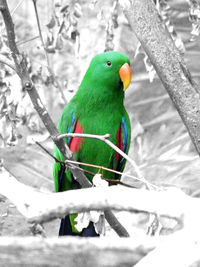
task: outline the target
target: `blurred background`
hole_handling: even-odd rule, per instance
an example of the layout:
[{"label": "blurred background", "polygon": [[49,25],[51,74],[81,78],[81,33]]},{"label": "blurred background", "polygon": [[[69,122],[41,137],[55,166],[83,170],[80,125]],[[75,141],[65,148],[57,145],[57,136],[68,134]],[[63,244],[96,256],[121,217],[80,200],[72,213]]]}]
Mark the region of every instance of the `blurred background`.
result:
[{"label": "blurred background", "polygon": [[[117,1],[95,0],[84,1],[50,0],[36,1],[37,9],[36,11],[33,0],[20,0],[16,1],[8,0],[8,4],[11,12],[15,27],[17,45],[20,51],[26,54],[30,74],[36,85],[39,94],[56,125],[63,108],[76,92],[92,57],[98,53],[110,50],[120,51],[128,55],[131,61],[132,81],[126,92],[125,105],[131,119],[132,131],[132,141],[129,156],[134,159],[144,175],[145,179],[158,186],[176,186],[193,196],[200,197],[200,166],[199,158],[190,140],[185,127],[148,58],[130,28]],[[0,63],[0,142],[1,148],[0,152],[1,164],[20,181],[43,191],[54,191],[52,170],[53,160],[35,144],[35,140],[40,142],[53,154],[53,143],[33,107],[28,95],[22,90],[19,78],[9,67]],[[194,80],[199,84],[200,50],[199,38],[200,24],[200,7],[196,1],[174,0],[157,0],[155,3],[177,47],[184,58]],[[0,196],[0,235],[30,235],[30,227],[22,216],[8,200]],[[143,232],[147,216],[120,212],[117,216],[131,234],[135,234],[138,224]],[[10,58],[3,21],[0,17],[0,54]],[[58,220],[44,225],[48,236],[57,235],[58,227]],[[137,187],[145,186],[131,178],[123,177],[123,181]],[[128,163],[124,173],[135,174]],[[38,29],[37,15],[39,19],[41,33]]]}]

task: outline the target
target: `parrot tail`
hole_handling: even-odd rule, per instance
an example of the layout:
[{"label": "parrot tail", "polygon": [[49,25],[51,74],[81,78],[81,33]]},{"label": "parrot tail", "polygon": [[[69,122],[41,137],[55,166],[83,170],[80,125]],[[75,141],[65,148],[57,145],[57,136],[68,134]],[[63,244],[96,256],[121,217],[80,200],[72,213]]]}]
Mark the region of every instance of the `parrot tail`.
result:
[{"label": "parrot tail", "polygon": [[91,237],[96,237],[100,235],[96,233],[95,230],[93,223],[91,221],[88,227],[83,229],[81,233],[76,233],[72,231],[71,223],[70,222],[69,216],[68,214],[65,218],[61,219],[61,222],[59,232],[59,236],[69,236],[67,235],[74,236]]}]

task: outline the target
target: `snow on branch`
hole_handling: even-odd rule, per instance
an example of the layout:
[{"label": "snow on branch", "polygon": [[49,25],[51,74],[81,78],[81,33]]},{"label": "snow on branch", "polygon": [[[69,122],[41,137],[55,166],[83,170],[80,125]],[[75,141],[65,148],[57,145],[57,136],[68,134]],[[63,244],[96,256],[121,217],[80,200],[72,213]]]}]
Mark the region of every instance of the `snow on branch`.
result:
[{"label": "snow on branch", "polygon": [[199,260],[200,243],[190,239],[181,231],[171,236],[159,237],[139,236],[135,236],[132,238],[95,238],[73,237],[51,238],[25,237],[1,237],[0,242],[0,261],[2,266],[12,266],[16,265],[23,266],[29,266],[31,262],[38,266],[68,266],[73,267],[82,266],[93,267],[93,266],[98,267],[105,266],[109,267],[118,266],[135,266],[139,267],[160,266],[164,267],[175,266],[187,267]]},{"label": "snow on branch", "polygon": [[68,266],[72,267],[83,266],[91,267],[114,266],[132,266],[136,263],[157,245],[157,239],[148,237],[129,239],[125,238],[112,238],[112,240],[107,238],[88,238],[80,237],[82,238],[74,237],[52,238],[41,239],[43,238],[29,237],[1,237],[0,242],[0,261],[2,266],[29,266],[31,262],[35,266]]},{"label": "snow on branch", "polygon": [[173,217],[181,224],[181,222],[190,224],[191,225],[196,223],[191,220],[200,221],[195,219],[196,213],[200,206],[200,200],[188,196],[178,189],[171,189],[163,191],[152,191],[141,189],[126,188],[120,186],[101,188],[80,189],[58,193],[44,193],[34,189],[19,182],[13,177],[8,172],[4,171],[1,176],[0,181],[0,193],[9,199],[14,203],[19,211],[31,222],[45,222],[60,217],[62,217],[69,213],[74,213],[92,210],[106,210],[110,209],[119,211],[123,210],[128,211],[139,211],[151,213],[156,213],[160,216]]},{"label": "snow on branch", "polygon": [[159,245],[155,247],[155,249],[151,251],[136,264],[135,267],[141,267],[158,266],[167,267],[171,266],[172,267],[179,266],[184,267],[195,266],[199,266],[195,264],[200,260],[199,254],[200,244],[199,239],[199,235],[195,234],[195,235],[189,233],[183,230],[175,233],[160,240]]},{"label": "snow on branch", "polygon": [[[3,171],[0,177],[0,193],[11,200],[16,206],[19,211],[27,218],[29,222],[43,222],[51,220],[58,217],[62,217],[68,213],[92,210],[105,210],[112,209],[114,210],[139,211],[151,213],[157,213],[159,216],[172,217],[178,221],[184,228],[167,237],[156,237],[142,236],[126,239],[114,239],[78,238],[45,239],[29,238],[12,238],[2,237],[0,241],[0,262],[7,260],[7,264],[15,262],[25,264],[34,260],[34,263],[49,265],[49,259],[52,263],[57,259],[61,266],[64,255],[69,251],[69,266],[78,266],[73,263],[77,253],[82,252],[80,258],[81,262],[85,256],[88,262],[87,266],[104,266],[103,261],[106,266],[124,266],[123,264],[128,262],[128,267],[137,263],[137,267],[156,266],[188,266],[199,259],[199,252],[200,220],[199,215],[200,199],[187,196],[183,192],[178,189],[170,189],[163,191],[153,191],[128,188],[120,186],[101,188],[96,188],[80,189],[58,193],[44,193],[23,184],[19,182],[7,172]],[[110,254],[113,262],[107,262]],[[40,252],[40,257],[32,258]],[[16,257],[23,254],[23,257],[18,258]],[[17,253],[22,250],[23,253]],[[52,256],[55,255],[56,259]]]}]

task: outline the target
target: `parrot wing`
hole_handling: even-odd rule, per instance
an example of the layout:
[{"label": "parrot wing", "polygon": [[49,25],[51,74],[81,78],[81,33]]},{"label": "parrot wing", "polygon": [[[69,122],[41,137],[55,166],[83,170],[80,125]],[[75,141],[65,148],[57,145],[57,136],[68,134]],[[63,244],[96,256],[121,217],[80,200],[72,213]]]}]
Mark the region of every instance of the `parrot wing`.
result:
[{"label": "parrot wing", "polygon": [[[76,116],[76,104],[72,102],[70,102],[64,109],[58,125],[58,129],[61,134],[68,133],[83,133],[83,129],[78,120]],[[66,169],[65,165],[55,161],[53,171],[54,178],[55,190],[57,192],[72,189],[75,184],[75,182],[73,178],[71,173]],[[74,138],[72,137],[68,137],[64,139],[70,149],[74,154],[76,159],[82,143],[83,142],[83,138],[79,137]],[[54,156],[59,160],[64,162],[64,158],[62,154],[56,146],[55,145],[54,152]],[[63,179],[66,178],[68,179]]]},{"label": "parrot wing", "polygon": [[[130,137],[131,133],[130,126],[130,121],[128,115],[124,115],[126,116],[123,116],[121,121],[120,126],[117,132],[117,147],[121,149],[124,153],[128,154],[128,152],[130,144]],[[126,161],[120,154],[116,152],[113,158],[113,160],[112,164],[114,169],[120,172],[123,172],[125,165]],[[115,178],[117,179],[121,178],[119,177],[121,176],[116,174]]]}]

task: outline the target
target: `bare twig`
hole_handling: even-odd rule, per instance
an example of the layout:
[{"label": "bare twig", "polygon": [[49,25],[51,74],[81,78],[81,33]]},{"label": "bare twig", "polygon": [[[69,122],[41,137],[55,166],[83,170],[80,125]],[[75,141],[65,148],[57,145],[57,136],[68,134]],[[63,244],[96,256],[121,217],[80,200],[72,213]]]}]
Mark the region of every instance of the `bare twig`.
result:
[{"label": "bare twig", "polygon": [[27,40],[23,40],[16,42],[17,45],[20,46],[18,45],[23,45],[24,44],[32,41],[36,39],[40,38],[40,36],[36,36]]},{"label": "bare twig", "polygon": [[16,72],[17,72],[17,70],[13,61],[9,60],[8,58],[3,55],[0,55],[0,63],[5,64],[6,65],[12,69]]},{"label": "bare twig", "polygon": [[[53,155],[42,145],[38,142],[36,141],[34,141],[37,145],[45,151],[45,153],[46,153],[57,162],[62,163],[60,164],[64,164],[67,166],[65,167],[69,167],[66,165],[66,162],[69,160],[63,161],[59,160]],[[72,164],[76,164],[75,165],[76,167],[78,169],[83,172],[87,173],[94,176],[96,174],[94,173],[89,171],[81,168],[78,166],[76,166],[77,165],[81,164],[80,163],[75,161],[69,161],[68,163]]]},{"label": "bare twig", "polygon": [[[123,173],[109,168],[104,167],[104,166],[92,164],[78,161],[65,160],[65,163],[79,164],[80,165],[92,167],[96,168],[100,170],[104,170],[110,172],[112,172],[116,174],[126,176],[134,179],[141,182],[144,182],[142,181],[138,178],[134,176],[127,173]],[[154,185],[148,182],[149,185],[158,189],[159,188]],[[108,179],[108,180],[113,181],[113,180]],[[127,185],[126,183],[125,185]]]},{"label": "bare twig", "polygon": [[87,134],[75,133],[66,133],[65,134],[61,134],[55,138],[58,139],[62,139],[66,137],[82,137],[96,139],[103,141],[106,141],[104,140],[110,138],[110,134],[100,135]]},{"label": "bare twig", "polygon": [[46,148],[37,141],[33,140],[41,149],[45,151],[45,153],[46,153],[57,162],[61,163],[65,163],[63,161],[59,160],[55,157],[54,156],[54,155],[49,152]]},{"label": "bare twig", "polygon": [[45,44],[42,33],[41,28],[39,17],[38,11],[37,8],[37,0],[32,0],[33,2],[37,22],[38,30],[41,41],[44,51],[47,63],[48,68],[47,66],[49,72],[53,79],[54,83],[54,84],[58,89],[60,93],[64,103],[67,104],[67,101],[64,94],[61,86],[52,69],[50,63],[49,56],[47,52]]},{"label": "bare twig", "polygon": [[[96,168],[100,170],[106,170],[106,171],[121,175],[127,176],[140,181],[139,179],[131,175],[120,172],[115,170],[98,165],[91,164],[77,161],[67,160],[63,161],[59,160],[55,157],[42,145],[39,142],[35,141],[34,142],[41,148],[51,157],[57,162],[62,163],[60,164],[65,164],[67,168],[67,165],[68,163],[76,165],[80,165],[92,167]],[[106,181],[114,183],[123,185],[124,186],[131,187],[135,188],[134,187],[119,180],[113,179],[107,179],[106,177],[102,177],[102,179],[106,180]],[[97,174],[92,172],[91,172],[87,170],[80,168],[77,166],[75,167],[80,169],[80,171],[81,171],[89,174],[94,176]]]},{"label": "bare twig", "polygon": [[47,53],[44,41],[42,34],[40,22],[37,8],[37,0],[32,0],[33,2],[35,12],[37,23],[39,34],[42,45],[44,50],[47,63],[48,66],[50,66],[50,63],[48,53]]},{"label": "bare twig", "polygon": [[79,133],[67,133],[65,134],[64,134],[57,136],[58,140],[67,137],[77,137],[92,138],[100,140],[104,142],[109,146],[112,148],[123,157],[128,161],[131,163],[139,178],[143,177],[138,167],[134,161],[126,154],[115,145],[109,140],[108,139],[110,136],[110,134],[100,135],[87,134]]},{"label": "bare twig", "polygon": [[20,0],[15,7],[11,12],[11,16],[13,16],[16,11],[20,6],[24,0]]},{"label": "bare twig", "polygon": [[[6,0],[0,0],[0,10],[2,14],[4,20],[8,38],[8,44],[12,54],[13,60],[14,60],[17,73],[21,79],[22,85],[29,95],[34,107],[44,124],[51,136],[58,136],[59,133],[56,127],[48,113],[40,98],[27,70],[26,61],[22,55],[20,54],[15,41],[15,35],[13,22],[8,8]],[[72,167],[69,165],[69,169],[73,175],[74,179],[84,188],[87,188],[92,186],[90,182],[81,171],[77,168]],[[66,144],[63,139],[55,141],[54,142],[63,155],[65,159],[75,160],[72,153]],[[113,222],[116,222],[116,219],[114,215],[111,211],[109,211],[110,215],[108,222],[111,226],[118,234],[120,236],[125,236],[125,237],[129,236],[126,230],[120,223],[112,225],[111,217],[113,218]]]},{"label": "bare twig", "polygon": [[[66,166],[68,162],[73,164],[87,166],[96,168],[100,170],[104,170],[106,171],[115,173],[119,175],[131,178],[135,180],[143,183],[149,187],[147,188],[153,188],[157,190],[161,190],[159,189],[161,188],[147,181],[146,179],[142,180],[141,179],[137,177],[124,172],[123,173],[109,168],[104,167],[104,166],[92,164],[78,161],[65,160]],[[121,184],[127,186],[131,186],[123,182],[120,183]],[[115,180],[107,179],[111,182],[115,182],[113,181]],[[117,183],[119,183],[119,182],[120,181],[115,181]]]},{"label": "bare twig", "polygon": [[137,175],[138,180],[146,184],[146,185],[149,189],[152,187],[158,188],[157,187],[147,181],[143,176],[139,168],[135,162],[135,161],[131,159],[128,155],[121,150],[109,140],[108,139],[110,136],[110,134],[100,135],[87,134],[77,133],[65,133],[67,134],[63,134],[56,137],[58,140],[67,137],[77,137],[92,138],[97,139],[104,142],[118,153],[123,157],[129,162],[130,162],[134,169]]}]

